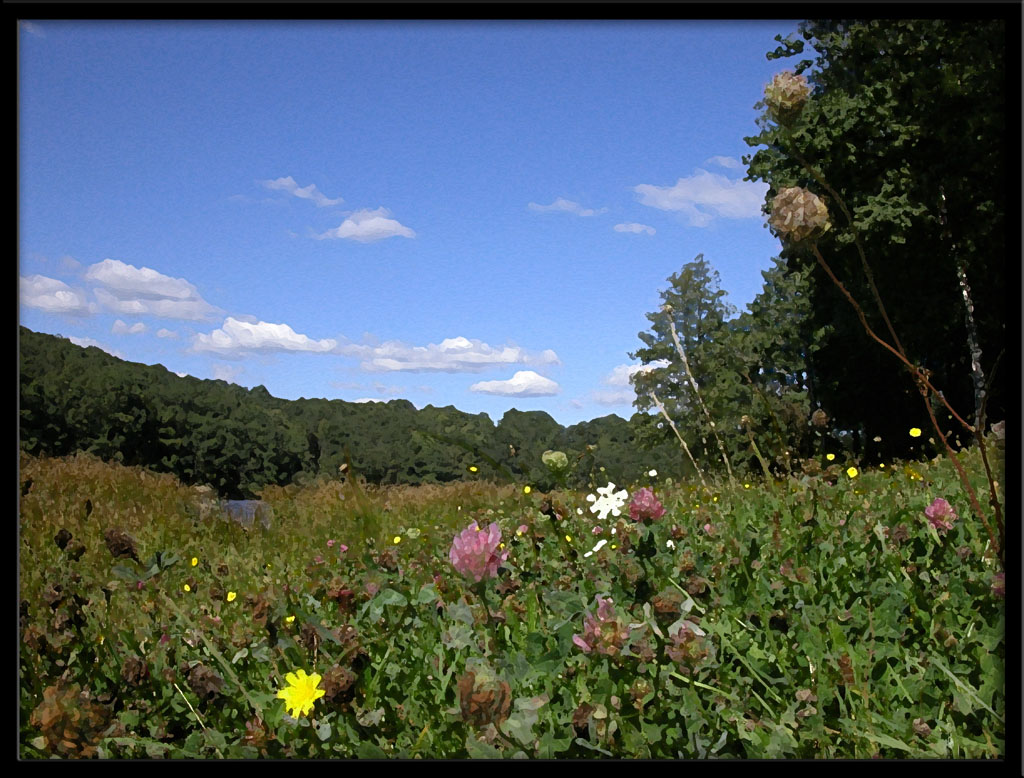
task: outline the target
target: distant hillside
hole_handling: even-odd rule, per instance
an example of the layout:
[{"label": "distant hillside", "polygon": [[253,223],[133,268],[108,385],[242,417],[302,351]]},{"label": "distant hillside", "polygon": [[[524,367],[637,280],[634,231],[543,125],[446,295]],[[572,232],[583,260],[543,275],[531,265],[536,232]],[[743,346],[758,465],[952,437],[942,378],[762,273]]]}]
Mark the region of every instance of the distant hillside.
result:
[{"label": "distant hillside", "polygon": [[95,347],[82,348],[65,339],[20,327],[20,447],[33,455],[62,456],[84,450],[106,459],[174,474],[187,483],[208,483],[225,497],[250,497],[266,485],[337,476],[347,458],[353,471],[372,483],[433,483],[475,478],[522,481],[544,491],[555,485],[540,456],[547,449],[563,450],[577,467],[570,485],[632,482],[654,467],[663,475],[683,474],[679,449],[668,446],[642,451],[635,441],[637,415],[629,422],[613,414],[564,428],[545,412],[508,410],[496,426],[486,413],[468,414],[451,407],[416,409],[410,402],[360,403],[321,399],[285,400],[273,397],[263,386],[248,389],[222,381],[180,377],[163,367],[123,361]]}]

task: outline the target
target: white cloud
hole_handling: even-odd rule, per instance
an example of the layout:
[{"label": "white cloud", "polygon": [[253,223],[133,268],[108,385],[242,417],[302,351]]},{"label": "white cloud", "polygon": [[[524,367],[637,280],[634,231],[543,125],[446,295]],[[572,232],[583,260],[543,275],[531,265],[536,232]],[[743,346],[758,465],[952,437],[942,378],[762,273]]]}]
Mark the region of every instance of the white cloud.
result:
[{"label": "white cloud", "polygon": [[183,378],[188,376],[188,372],[175,372],[175,373],[178,377]]},{"label": "white cloud", "polygon": [[272,180],[265,180],[261,183],[268,189],[284,191],[297,197],[313,201],[316,205],[321,207],[339,205],[345,201],[341,198],[332,199],[327,197],[317,189],[315,185],[311,184],[305,187],[299,187],[293,177],[289,176]]},{"label": "white cloud", "polygon": [[636,398],[636,394],[631,383],[631,378],[636,374],[667,366],[670,363],[666,360],[658,360],[649,364],[630,365],[626,364],[617,366],[602,378],[601,383],[612,388],[595,390],[589,393],[588,398],[591,402],[602,405],[617,406],[622,405],[631,406]]},{"label": "white cloud", "polygon": [[390,218],[390,212],[385,208],[381,207],[375,210],[364,209],[351,214],[336,228],[315,236],[318,239],[348,239],[360,242],[370,242],[392,237],[399,236],[414,238],[416,233],[411,229]]},{"label": "white cloud", "polygon": [[606,212],[609,209],[605,208],[597,210],[583,208],[580,204],[563,198],[557,198],[551,205],[542,205],[532,202],[528,204],[528,209],[540,212],[547,212],[556,211],[573,213],[580,216],[590,216]]},{"label": "white cloud", "polygon": [[179,337],[177,332],[163,328],[162,328],[156,332],[157,338],[173,338],[175,339]]},{"label": "white cloud", "polygon": [[470,391],[474,392],[505,396],[532,397],[553,396],[560,391],[559,385],[555,382],[540,375],[533,371],[518,371],[509,380],[486,381],[476,383],[470,386]]},{"label": "white cloud", "polygon": [[634,375],[641,372],[648,372],[651,370],[668,366],[670,363],[666,360],[657,360],[648,364],[630,365],[624,364],[616,367],[602,379],[602,383],[609,386],[622,387],[627,387],[631,386],[630,378]]},{"label": "white cloud", "polygon": [[380,398],[361,398],[350,401],[356,403],[385,403],[389,400]]},{"label": "white cloud", "polygon": [[117,260],[106,259],[89,267],[85,275],[86,279],[102,284],[103,288],[94,289],[95,296],[102,305],[112,312],[129,315],[151,315],[163,318],[174,318],[190,320],[200,320],[220,311],[200,297],[195,286],[182,278],[173,278],[146,267],[139,268]]},{"label": "white cloud", "polygon": [[84,314],[95,312],[95,306],[88,303],[84,293],[74,290],[62,281],[40,275],[20,276],[20,301],[22,305],[43,310],[49,313]]},{"label": "white cloud", "polygon": [[246,322],[229,316],[221,327],[208,334],[197,333],[193,341],[192,350],[196,352],[209,352],[227,356],[237,357],[250,352],[315,352],[322,353],[331,352],[337,345],[337,341],[328,339],[314,340],[305,335],[297,333],[288,325],[263,322]]},{"label": "white cloud", "polygon": [[125,356],[119,351],[112,349],[91,338],[85,337],[81,337],[69,336],[67,339],[74,344],[83,348],[94,347],[98,348],[115,357],[121,359],[125,359]]},{"label": "white cloud", "polygon": [[680,178],[674,186],[665,187],[643,184],[633,187],[642,204],[662,210],[680,211],[688,216],[691,226],[704,227],[717,217],[737,219],[760,217],[768,185],[764,183],[728,179],[724,176],[698,168],[694,175],[687,178]]},{"label": "white cloud", "polygon": [[621,390],[596,390],[591,392],[589,396],[590,401],[600,405],[617,406],[628,406],[632,404],[636,398],[635,393],[630,389],[625,389]]},{"label": "white cloud", "polygon": [[425,346],[413,346],[397,341],[371,345],[346,343],[337,348],[337,353],[362,358],[361,368],[370,371],[401,371],[422,372],[431,371],[455,373],[468,372],[477,372],[490,368],[513,364],[561,364],[556,353],[549,349],[539,353],[530,352],[517,346],[494,347],[475,339],[471,340],[461,336],[444,340],[439,344],[429,344]]},{"label": "white cloud", "polygon": [[743,170],[743,165],[741,161],[733,157],[721,156],[714,156],[705,161],[705,164],[717,165],[724,168],[732,170]]},{"label": "white cloud", "polygon": [[652,227],[638,223],[624,223],[615,225],[613,229],[618,232],[622,232],[639,234],[643,232],[649,235],[654,235],[657,231]]},{"label": "white cloud", "polygon": [[147,329],[146,325],[142,322],[138,322],[130,326],[118,318],[113,324],[111,332],[114,334],[124,335],[122,334],[138,334],[145,333]]},{"label": "white cloud", "polygon": [[238,383],[234,380],[245,370],[241,367],[218,364],[212,366],[212,379],[225,381],[229,383]]}]

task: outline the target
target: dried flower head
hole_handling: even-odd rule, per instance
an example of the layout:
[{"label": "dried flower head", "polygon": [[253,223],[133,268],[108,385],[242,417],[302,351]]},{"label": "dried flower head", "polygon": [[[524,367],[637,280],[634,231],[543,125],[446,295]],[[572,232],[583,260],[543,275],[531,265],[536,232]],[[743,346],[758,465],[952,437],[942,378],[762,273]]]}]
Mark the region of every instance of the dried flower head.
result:
[{"label": "dried flower head", "polygon": [[478,727],[482,727],[492,723],[499,725],[508,718],[512,697],[510,687],[508,683],[495,677],[486,668],[478,667],[465,673],[457,680],[460,708],[463,721]]},{"label": "dried flower head", "polygon": [[817,428],[824,428],[827,424],[829,419],[826,412],[819,408],[814,411],[811,417],[811,424]]},{"label": "dried flower head", "polygon": [[769,224],[782,237],[792,242],[797,242],[813,237],[817,237],[830,229],[828,210],[823,200],[813,193],[800,187],[788,187],[781,190],[773,200]]},{"label": "dried flower head", "polygon": [[811,90],[806,78],[801,75],[797,75],[790,71],[784,71],[775,75],[772,81],[765,89],[765,102],[772,116],[781,123],[787,123],[793,120],[803,108],[810,94]]},{"label": "dried flower head", "polygon": [[454,538],[449,554],[450,561],[457,571],[477,582],[497,576],[498,567],[509,556],[507,551],[499,555],[498,551],[501,540],[501,533],[497,524],[492,522],[486,530],[479,528],[475,521]]}]

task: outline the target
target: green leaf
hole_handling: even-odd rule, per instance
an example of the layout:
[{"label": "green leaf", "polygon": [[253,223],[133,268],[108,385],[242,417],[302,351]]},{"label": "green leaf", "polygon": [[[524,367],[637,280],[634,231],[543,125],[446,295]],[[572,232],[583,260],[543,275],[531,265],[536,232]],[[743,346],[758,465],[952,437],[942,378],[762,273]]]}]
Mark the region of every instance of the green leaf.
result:
[{"label": "green leaf", "polygon": [[472,734],[468,734],[466,740],[466,748],[469,758],[474,759],[491,759],[502,758],[502,754],[500,750],[489,744],[479,739]]},{"label": "green leaf", "polygon": [[362,740],[356,747],[355,751],[357,758],[364,759],[387,759],[387,755],[376,743],[366,740]]}]

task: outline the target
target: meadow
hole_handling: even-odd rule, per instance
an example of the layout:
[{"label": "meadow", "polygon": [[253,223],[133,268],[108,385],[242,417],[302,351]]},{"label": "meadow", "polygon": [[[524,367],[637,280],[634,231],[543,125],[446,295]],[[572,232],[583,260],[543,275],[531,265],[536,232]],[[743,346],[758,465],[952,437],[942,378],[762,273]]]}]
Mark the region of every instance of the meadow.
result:
[{"label": "meadow", "polygon": [[[270,528],[246,527],[211,516],[206,494],[173,478],[84,456],[42,459],[22,453],[19,545],[20,659],[20,757],[25,758],[673,758],[1003,758],[1005,746],[1003,570],[948,458],[871,466],[821,457],[786,478],[674,482],[651,472],[641,484],[592,484],[590,491],[542,493],[528,484],[496,484],[479,478],[441,486],[371,487],[354,477],[265,489],[260,497],[274,509]],[[974,448],[956,454],[979,495],[988,487],[979,455]]]}]

